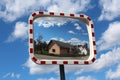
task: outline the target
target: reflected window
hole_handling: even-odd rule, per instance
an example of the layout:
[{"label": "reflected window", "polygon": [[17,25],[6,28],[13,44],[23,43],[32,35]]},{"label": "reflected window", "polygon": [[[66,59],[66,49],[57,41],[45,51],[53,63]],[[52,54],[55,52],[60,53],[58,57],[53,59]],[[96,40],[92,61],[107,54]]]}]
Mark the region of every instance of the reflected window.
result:
[{"label": "reflected window", "polygon": [[52,52],[55,52],[55,49],[52,49]]}]

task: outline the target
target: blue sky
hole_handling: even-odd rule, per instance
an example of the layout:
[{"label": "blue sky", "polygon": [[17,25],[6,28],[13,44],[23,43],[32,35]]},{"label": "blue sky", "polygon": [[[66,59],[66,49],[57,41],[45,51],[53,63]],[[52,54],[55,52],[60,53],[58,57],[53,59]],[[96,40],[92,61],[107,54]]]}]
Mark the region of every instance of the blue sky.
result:
[{"label": "blue sky", "polygon": [[66,18],[54,17],[41,17],[37,19],[34,22],[34,37],[35,41],[38,37],[38,36],[42,36],[42,39],[48,43],[49,41],[54,39],[55,40],[63,41],[64,42],[68,42],[74,45],[80,44],[85,45],[83,44],[88,43],[89,40],[88,33],[87,29],[86,24],[79,20],[70,18]]},{"label": "blue sky", "polygon": [[[119,38],[120,32],[120,2],[119,0],[63,0],[25,0],[27,1],[21,0],[3,0],[1,1],[0,2],[0,51],[1,56],[0,57],[0,64],[1,62],[0,69],[0,80],[59,80],[59,66],[57,65],[38,65],[32,62],[29,57],[28,50],[28,33],[27,35],[28,27],[28,19],[31,13],[35,11],[42,11],[51,12],[49,11],[58,12],[72,13],[81,14],[85,14],[91,17],[94,23],[95,29],[95,33],[97,45],[97,59],[93,64],[89,65],[65,65],[66,76],[66,80],[116,80],[120,80],[120,36]],[[70,29],[74,31],[72,28]]]}]

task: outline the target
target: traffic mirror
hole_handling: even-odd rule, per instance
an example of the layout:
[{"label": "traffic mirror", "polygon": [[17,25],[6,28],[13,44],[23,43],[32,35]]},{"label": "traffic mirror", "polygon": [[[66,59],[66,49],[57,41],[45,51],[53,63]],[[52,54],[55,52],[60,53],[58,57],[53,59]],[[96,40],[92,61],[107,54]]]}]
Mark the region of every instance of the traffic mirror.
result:
[{"label": "traffic mirror", "polygon": [[94,26],[92,21],[91,18],[83,14],[67,14],[63,13],[45,12],[36,12],[32,14],[29,19],[29,53],[32,60],[33,61],[38,64],[89,64],[95,61],[96,55],[96,47],[94,30]]}]

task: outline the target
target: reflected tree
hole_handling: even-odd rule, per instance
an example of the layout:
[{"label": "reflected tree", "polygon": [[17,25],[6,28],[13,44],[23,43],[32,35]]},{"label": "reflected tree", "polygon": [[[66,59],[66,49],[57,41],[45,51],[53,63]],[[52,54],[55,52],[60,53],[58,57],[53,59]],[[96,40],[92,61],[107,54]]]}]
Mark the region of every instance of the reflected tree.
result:
[{"label": "reflected tree", "polygon": [[40,54],[45,53],[43,52],[47,51],[47,44],[44,40],[43,42],[43,37],[41,36],[37,36],[39,37],[35,40],[34,41],[34,49],[35,53]]}]

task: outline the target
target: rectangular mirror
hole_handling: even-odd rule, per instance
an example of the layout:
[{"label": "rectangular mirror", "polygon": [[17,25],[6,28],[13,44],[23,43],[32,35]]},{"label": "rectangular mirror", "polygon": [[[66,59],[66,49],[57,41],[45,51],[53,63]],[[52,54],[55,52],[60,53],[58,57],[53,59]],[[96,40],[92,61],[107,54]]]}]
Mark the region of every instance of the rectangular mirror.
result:
[{"label": "rectangular mirror", "polygon": [[32,14],[29,19],[29,51],[31,59],[36,63],[41,64],[88,64],[94,62],[96,57],[96,47],[94,29],[93,23],[92,21],[88,16],[81,14],[80,15],[74,14],[55,13],[51,12],[36,12]]},{"label": "rectangular mirror", "polygon": [[86,60],[89,56],[90,52],[89,41],[88,31],[86,26],[85,23],[84,23],[77,19],[68,18],[60,17],[41,17],[36,19],[35,19],[33,24],[34,28],[34,53],[37,58],[41,59],[56,60],[54,59],[61,60]]}]

